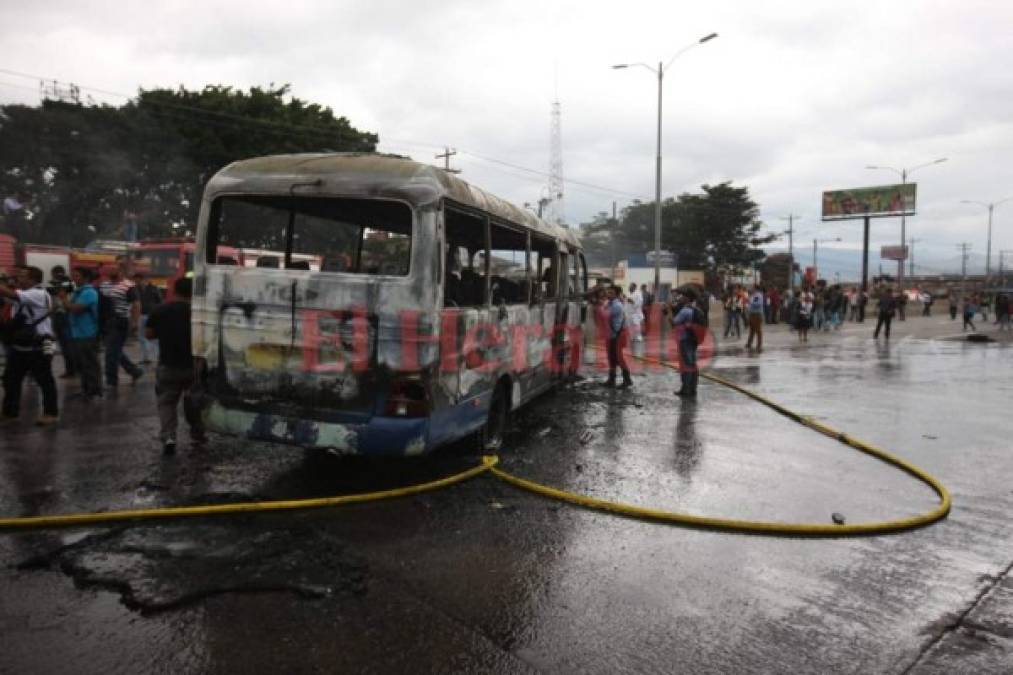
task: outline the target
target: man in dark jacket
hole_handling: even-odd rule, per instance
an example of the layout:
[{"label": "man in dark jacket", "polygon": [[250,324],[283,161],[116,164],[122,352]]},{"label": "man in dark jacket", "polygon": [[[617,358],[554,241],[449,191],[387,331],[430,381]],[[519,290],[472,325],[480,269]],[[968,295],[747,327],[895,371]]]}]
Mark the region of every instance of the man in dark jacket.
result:
[{"label": "man in dark jacket", "polygon": [[184,414],[189,425],[192,446],[202,445],[206,439],[199,411],[191,396],[194,380],[191,340],[191,313],[192,279],[182,277],[174,283],[175,301],[157,306],[153,311],[146,325],[146,337],[159,341],[159,360],[156,377],[156,395],[161,428],[160,433],[164,454],[170,455],[175,452],[178,421],[177,408],[182,397]]},{"label": "man in dark jacket", "polygon": [[148,319],[155,308],[162,303],[163,299],[160,289],[146,279],[142,273],[138,272],[133,275],[133,279],[140,301],[140,315],[138,325],[138,339],[141,351],[141,364],[148,364],[152,362],[151,355],[158,360],[158,343],[147,339],[145,329]]},{"label": "man in dark jacket", "polygon": [[890,334],[890,327],[892,319],[896,311],[897,303],[895,298],[889,288],[884,288],[880,297],[878,307],[878,318],[876,327],[874,333],[874,338],[878,339],[881,328],[885,328],[885,338],[889,340]]}]

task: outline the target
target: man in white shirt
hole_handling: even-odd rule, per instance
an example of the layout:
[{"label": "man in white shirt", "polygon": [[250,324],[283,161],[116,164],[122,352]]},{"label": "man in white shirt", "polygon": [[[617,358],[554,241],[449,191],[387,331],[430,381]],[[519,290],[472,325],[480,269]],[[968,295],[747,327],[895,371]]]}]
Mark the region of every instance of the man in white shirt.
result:
[{"label": "man in white shirt", "polygon": [[630,292],[628,298],[628,318],[632,340],[638,342],[643,340],[642,333],[642,326],[644,318],[643,304],[644,304],[642,292],[638,289],[636,283],[630,284]]},{"label": "man in white shirt", "polygon": [[56,386],[51,367],[54,350],[54,339],[50,315],[54,308],[54,301],[43,285],[43,273],[38,267],[26,267],[19,270],[16,289],[0,283],[0,299],[13,303],[12,322],[20,327],[16,335],[10,335],[8,358],[3,374],[4,396],[2,407],[2,421],[16,420],[19,416],[22,384],[26,375],[31,373],[43,394],[43,414],[37,419],[37,424],[44,426],[55,424],[58,420],[58,400]]}]

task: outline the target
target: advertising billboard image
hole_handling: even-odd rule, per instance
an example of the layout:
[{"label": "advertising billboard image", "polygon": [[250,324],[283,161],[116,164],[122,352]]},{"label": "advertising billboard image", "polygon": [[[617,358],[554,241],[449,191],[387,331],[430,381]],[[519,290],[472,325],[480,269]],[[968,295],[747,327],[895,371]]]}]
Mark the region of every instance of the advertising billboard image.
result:
[{"label": "advertising billboard image", "polygon": [[822,202],[822,220],[838,220],[871,217],[914,215],[915,209],[916,183],[900,184],[842,190],[824,191]]},{"label": "advertising billboard image", "polygon": [[885,245],[881,247],[880,258],[886,260],[906,260],[908,256],[908,246],[889,246]]}]

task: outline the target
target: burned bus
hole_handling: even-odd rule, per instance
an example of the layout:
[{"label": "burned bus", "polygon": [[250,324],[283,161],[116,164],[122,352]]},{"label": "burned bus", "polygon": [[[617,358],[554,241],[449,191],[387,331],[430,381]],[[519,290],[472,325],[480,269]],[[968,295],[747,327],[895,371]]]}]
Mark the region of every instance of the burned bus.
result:
[{"label": "burned bus", "polygon": [[[509,414],[577,369],[580,359],[587,269],[577,236],[437,168],[395,156],[331,153],[264,157],[236,162],[222,169],[208,184],[201,207],[194,281],[192,337],[203,418],[210,429],[229,434],[351,454],[415,455],[468,436],[487,449],[500,445]],[[278,265],[240,268],[218,263],[221,247],[278,251]],[[311,256],[320,263],[312,270],[306,261]]]}]

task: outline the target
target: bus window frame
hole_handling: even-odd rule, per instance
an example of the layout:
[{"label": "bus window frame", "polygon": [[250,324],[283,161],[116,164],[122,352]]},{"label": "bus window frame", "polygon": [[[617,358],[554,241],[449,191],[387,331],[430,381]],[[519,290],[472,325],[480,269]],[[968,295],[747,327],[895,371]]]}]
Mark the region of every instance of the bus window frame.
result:
[{"label": "bus window frame", "polygon": [[[525,236],[524,262],[525,266],[526,298],[517,302],[511,303],[504,303],[505,306],[514,306],[529,305],[531,296],[531,269],[530,265],[531,235],[532,233],[530,229],[499,218],[495,219],[490,218],[488,226],[489,233],[487,239],[487,259],[491,259],[492,253],[492,227],[495,226]],[[491,304],[491,276],[489,280],[490,288],[490,296],[488,299]]]},{"label": "bus window frame", "polygon": [[[581,283],[575,283],[572,293],[568,294],[567,299],[571,301],[583,300],[588,290],[587,272],[586,261],[583,255],[583,250],[579,249],[567,250],[567,255],[571,259],[572,263],[567,275],[567,284],[571,279]],[[574,277],[570,277],[570,273],[575,273]]]},{"label": "bus window frame", "polygon": [[[539,253],[537,269],[535,270],[534,281],[538,286],[537,300],[533,296],[530,302],[531,306],[548,302],[558,302],[562,299],[565,299],[565,295],[561,298],[558,281],[559,261],[559,254],[562,242],[557,238],[537,232],[529,230],[528,244],[529,256],[533,252]],[[541,267],[542,258],[539,251],[535,251],[533,244],[536,238],[550,243],[552,248],[552,256],[545,258],[550,260],[549,268],[555,267],[557,272],[556,279],[553,283],[554,293],[551,298],[541,292],[542,278],[544,272]]]},{"label": "bus window frame", "polygon": [[[491,301],[490,268],[489,259],[490,255],[491,235],[490,216],[481,210],[463,205],[450,199],[444,198],[440,204],[440,209],[443,220],[443,226],[440,233],[439,249],[442,257],[447,248],[447,211],[455,212],[462,216],[481,220],[483,224],[483,249],[476,250],[474,254],[469,254],[469,264],[471,269],[475,270],[473,259],[475,255],[481,254],[484,262],[483,268],[484,290],[483,303],[474,305],[464,305],[460,309],[488,309],[492,308]],[[441,296],[440,304],[444,304]],[[442,276],[441,282],[445,281]]]},{"label": "bus window frame", "polygon": [[[408,210],[410,217],[409,249],[407,254],[408,268],[404,275],[371,274],[363,272],[357,272],[324,270],[308,271],[315,275],[338,276],[353,279],[381,279],[408,282],[413,278],[415,267],[413,259],[416,249],[416,238],[419,234],[418,213],[416,207],[408,200],[384,197],[367,197],[338,194],[299,194],[294,198],[303,199],[319,199],[385,202],[403,205]],[[223,191],[215,194],[210,202],[203,246],[195,246],[195,253],[199,248],[199,255],[195,257],[195,267],[198,262],[208,266],[221,267],[237,267],[234,265],[225,265],[217,262],[217,248],[220,244],[217,240],[220,229],[221,198],[263,197],[267,198],[292,197],[284,192],[241,192]],[[291,269],[283,262],[283,266],[276,268],[248,268],[243,265],[238,266],[237,270],[256,270],[261,271],[307,273],[307,270]],[[365,238],[365,226],[359,225],[360,233],[356,261],[356,267],[360,264],[362,248]],[[283,260],[288,261],[292,253],[292,241],[286,224],[286,248]],[[213,244],[216,248],[213,263],[209,258],[209,249]],[[239,251],[244,247],[233,244],[224,244]]]}]

